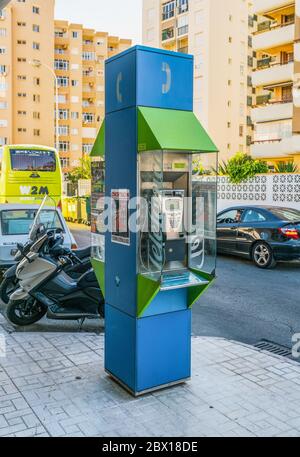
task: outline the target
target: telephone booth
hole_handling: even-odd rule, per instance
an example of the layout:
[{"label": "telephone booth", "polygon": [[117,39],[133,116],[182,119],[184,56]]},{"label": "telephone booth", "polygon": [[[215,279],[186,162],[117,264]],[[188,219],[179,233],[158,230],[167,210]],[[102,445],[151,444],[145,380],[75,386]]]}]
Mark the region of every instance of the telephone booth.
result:
[{"label": "telephone booth", "polygon": [[115,380],[135,396],[184,382],[191,377],[191,327],[192,307],[214,280],[216,259],[216,190],[217,148],[193,113],[193,56],[137,46],[106,61],[106,115],[92,152],[92,171],[93,175],[91,212],[93,265],[105,298],[105,370]]}]

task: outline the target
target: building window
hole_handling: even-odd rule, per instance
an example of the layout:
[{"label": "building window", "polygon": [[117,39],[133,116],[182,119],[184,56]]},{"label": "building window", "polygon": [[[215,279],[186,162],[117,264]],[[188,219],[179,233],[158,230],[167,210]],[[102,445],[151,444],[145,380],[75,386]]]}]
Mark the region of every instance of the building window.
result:
[{"label": "building window", "polygon": [[243,137],[244,133],[244,129],[243,125],[240,125],[239,128],[239,136],[242,137]]},{"label": "building window", "polygon": [[16,113],[20,116],[26,116],[27,112],[26,114],[26,111],[22,111],[20,110]]},{"label": "building window", "polygon": [[76,31],[72,31],[72,38],[77,39],[79,35],[80,34]]},{"label": "building window", "polygon": [[64,109],[59,109],[59,119],[62,120],[68,120],[69,118],[69,111]]},{"label": "building window", "polygon": [[83,153],[88,154],[90,154],[92,150],[93,146],[93,144],[83,144],[82,147]]},{"label": "building window", "polygon": [[34,14],[40,14],[40,8],[36,6],[33,6],[32,10]]},{"label": "building window", "polygon": [[91,61],[95,60],[95,52],[83,52],[82,55],[82,59],[87,61]]},{"label": "building window", "polygon": [[17,44],[22,45],[26,45],[26,41],[24,40],[17,40]]},{"label": "building window", "polygon": [[62,152],[68,152],[69,150],[69,142],[65,141],[60,141],[59,144],[59,151]]},{"label": "building window", "polygon": [[26,62],[26,58],[20,57],[18,57],[17,60],[19,62],[25,63]]},{"label": "building window", "polygon": [[69,62],[66,60],[59,59],[55,59],[54,66],[55,70],[68,70],[69,68]]},{"label": "building window", "polygon": [[34,136],[40,136],[40,129],[34,129],[33,132]]},{"label": "building window", "polygon": [[64,170],[64,168],[69,168],[70,164],[70,162],[69,158],[60,158],[61,166]]},{"label": "building window", "polygon": [[65,87],[69,86],[69,78],[64,76],[61,76],[57,78],[58,86],[61,87]]},{"label": "building window", "polygon": [[26,133],[27,129],[25,128],[18,128],[18,133]]},{"label": "building window", "polygon": [[24,82],[27,78],[26,75],[18,75],[17,78],[19,80],[23,80]]},{"label": "building window", "polygon": [[7,109],[7,105],[8,106],[6,101],[0,101],[0,109]]},{"label": "building window", "polygon": [[0,65],[0,74],[1,74],[3,75],[7,73],[7,69],[6,65]]},{"label": "building window", "polygon": [[33,112],[33,118],[36,119],[40,119],[40,112]]},{"label": "building window", "polygon": [[175,13],[175,1],[171,1],[171,2],[164,4],[162,10],[162,20],[166,20],[171,18],[174,17]]},{"label": "building window", "polygon": [[91,124],[94,123],[95,119],[95,118],[94,114],[90,113],[83,113],[83,123],[87,124]]},{"label": "building window", "polygon": [[71,119],[74,120],[78,120],[79,118],[79,112],[71,112]]},{"label": "building window", "polygon": [[26,98],[27,94],[26,96],[26,93],[19,93],[16,95],[20,98]]},{"label": "building window", "polygon": [[35,24],[33,24],[33,28],[32,26],[33,30],[33,32],[40,32],[40,26]]},{"label": "building window", "polygon": [[36,77],[34,77],[33,80],[34,85],[35,85],[39,86],[40,84],[40,78]]},{"label": "building window", "polygon": [[24,22],[17,22],[17,25],[20,27],[26,27],[26,23]]},{"label": "building window", "polygon": [[6,37],[6,29],[4,28],[0,28],[0,36],[4,37],[5,35]]},{"label": "building window", "polygon": [[7,127],[8,123],[7,119],[0,119],[0,127]]},{"label": "building window", "polygon": [[72,86],[75,87],[79,86],[79,81],[77,80],[72,80],[71,83]]},{"label": "building window", "polygon": [[69,127],[64,125],[62,125],[58,127],[58,134],[62,136],[68,136],[69,134]]},{"label": "building window", "polygon": [[2,46],[0,48],[0,54],[5,54],[6,52],[6,48]]},{"label": "building window", "polygon": [[0,137],[0,144],[1,146],[6,145],[8,141],[7,137]]},{"label": "building window", "polygon": [[40,95],[38,94],[33,94],[33,101],[39,103],[40,101]]},{"label": "building window", "polygon": [[33,43],[33,49],[38,50],[40,50],[40,43],[34,42]]}]

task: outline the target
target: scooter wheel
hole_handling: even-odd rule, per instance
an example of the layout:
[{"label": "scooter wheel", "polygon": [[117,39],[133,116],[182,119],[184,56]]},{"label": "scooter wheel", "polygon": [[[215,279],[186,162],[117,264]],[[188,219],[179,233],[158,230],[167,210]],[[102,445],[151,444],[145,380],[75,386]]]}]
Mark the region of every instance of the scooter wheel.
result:
[{"label": "scooter wheel", "polygon": [[6,316],[9,321],[15,325],[20,326],[28,326],[33,324],[37,322],[45,315],[47,311],[47,307],[46,307],[33,298],[26,299],[28,300],[9,301],[6,312]]},{"label": "scooter wheel", "polygon": [[5,278],[2,282],[0,288],[0,297],[2,301],[6,304],[8,304],[10,297],[10,296],[18,287],[18,280],[14,277],[12,278]]}]

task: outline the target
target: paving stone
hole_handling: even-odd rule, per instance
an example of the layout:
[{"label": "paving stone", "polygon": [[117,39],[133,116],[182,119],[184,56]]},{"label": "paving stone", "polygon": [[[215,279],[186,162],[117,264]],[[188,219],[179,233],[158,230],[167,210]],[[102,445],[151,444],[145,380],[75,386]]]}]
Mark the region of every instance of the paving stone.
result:
[{"label": "paving stone", "polygon": [[[7,436],[210,436],[300,436],[300,364],[285,358],[273,355],[242,344],[217,338],[193,338],[193,378],[190,382],[172,389],[157,392],[138,399],[133,398],[105,374],[103,368],[104,336],[81,333],[70,334],[7,333],[7,357],[0,359],[0,436]],[[0,315],[0,331],[5,322]]]}]

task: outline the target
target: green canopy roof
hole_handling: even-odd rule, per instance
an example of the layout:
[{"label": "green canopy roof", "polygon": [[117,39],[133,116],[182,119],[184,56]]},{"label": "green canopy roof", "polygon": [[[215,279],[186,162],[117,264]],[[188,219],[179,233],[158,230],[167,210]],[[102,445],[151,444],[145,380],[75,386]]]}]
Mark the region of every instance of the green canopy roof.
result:
[{"label": "green canopy roof", "polygon": [[[154,150],[167,150],[197,152],[202,152],[207,153],[218,152],[218,149],[193,113],[188,111],[184,111],[154,108],[138,107],[138,148],[139,152]],[[97,137],[90,155],[92,157],[105,157],[105,120],[104,120],[98,133]]]},{"label": "green canopy roof", "polygon": [[194,112],[154,108],[138,107],[138,148],[139,152],[154,150],[173,150],[195,152],[203,152],[207,153],[218,152],[218,149],[213,142],[194,114]]},{"label": "green canopy roof", "polygon": [[99,131],[92,150],[90,154],[90,157],[99,157],[99,156],[104,158],[105,154],[105,120],[104,120]]}]

